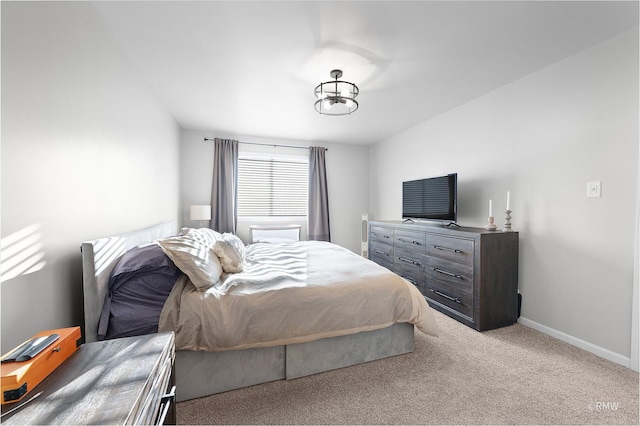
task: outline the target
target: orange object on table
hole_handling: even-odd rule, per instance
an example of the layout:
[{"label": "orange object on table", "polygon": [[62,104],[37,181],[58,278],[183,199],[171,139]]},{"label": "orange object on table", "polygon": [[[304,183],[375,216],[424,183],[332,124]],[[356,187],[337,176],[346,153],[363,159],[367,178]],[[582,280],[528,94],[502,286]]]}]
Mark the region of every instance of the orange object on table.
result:
[{"label": "orange object on table", "polygon": [[[9,355],[23,346],[28,347],[29,340],[4,356],[1,366],[1,404],[8,404],[20,401],[79,348],[81,341],[80,327],[74,327],[49,330],[37,333],[31,340],[54,335],[59,336],[36,354],[28,352],[14,360],[8,361]],[[45,339],[40,339],[45,342]]]}]

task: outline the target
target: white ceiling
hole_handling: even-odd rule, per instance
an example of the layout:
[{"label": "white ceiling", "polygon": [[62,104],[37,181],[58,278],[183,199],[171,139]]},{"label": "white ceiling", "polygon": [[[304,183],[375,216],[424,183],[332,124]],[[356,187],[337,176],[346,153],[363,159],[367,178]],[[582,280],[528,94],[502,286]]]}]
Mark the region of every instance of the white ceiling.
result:
[{"label": "white ceiling", "polygon": [[[308,141],[362,144],[374,143],[489,92],[638,25],[638,2],[472,1],[359,1],[355,2],[265,1],[252,2],[242,1],[142,1],[138,2],[93,2],[96,8],[182,128],[227,135],[250,135]],[[329,71],[335,68],[343,69],[343,79],[356,83],[360,89],[360,107],[353,115],[337,117],[319,115],[314,108],[313,88],[322,81],[330,80]]]}]

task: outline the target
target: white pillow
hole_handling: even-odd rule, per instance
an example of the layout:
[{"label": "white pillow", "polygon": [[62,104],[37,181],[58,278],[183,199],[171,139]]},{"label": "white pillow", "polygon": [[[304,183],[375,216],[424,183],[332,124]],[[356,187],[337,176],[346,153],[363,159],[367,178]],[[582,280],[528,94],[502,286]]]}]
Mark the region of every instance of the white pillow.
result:
[{"label": "white pillow", "polygon": [[236,235],[228,233],[223,233],[221,239],[215,242],[213,250],[218,257],[224,271],[228,273],[233,273],[242,272],[244,267],[244,261],[245,247],[241,240]]},{"label": "white pillow", "polygon": [[204,291],[209,287],[218,283],[222,272],[222,267],[218,258],[212,250],[212,248],[215,243],[214,235],[212,230],[207,230],[211,232],[193,232],[191,231],[186,234],[159,240],[158,243],[166,254],[175,264],[180,269],[187,275],[198,290]]},{"label": "white pillow", "polygon": [[271,237],[259,237],[252,242],[257,243],[286,243],[295,242],[298,241],[290,238],[272,237]]}]

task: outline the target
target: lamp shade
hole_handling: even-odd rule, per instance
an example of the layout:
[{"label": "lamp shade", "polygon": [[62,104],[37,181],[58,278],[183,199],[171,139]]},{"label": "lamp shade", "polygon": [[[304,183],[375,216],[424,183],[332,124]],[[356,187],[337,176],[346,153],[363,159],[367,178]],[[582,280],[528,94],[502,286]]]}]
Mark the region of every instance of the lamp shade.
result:
[{"label": "lamp shade", "polygon": [[190,205],[190,220],[200,220],[198,221],[207,220],[211,220],[211,206],[207,205]]}]

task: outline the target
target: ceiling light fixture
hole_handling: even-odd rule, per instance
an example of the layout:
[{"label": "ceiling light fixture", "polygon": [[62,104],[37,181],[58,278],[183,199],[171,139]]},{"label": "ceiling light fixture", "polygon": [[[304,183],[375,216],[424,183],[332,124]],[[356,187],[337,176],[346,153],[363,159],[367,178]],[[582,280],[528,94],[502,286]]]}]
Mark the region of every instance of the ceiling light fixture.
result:
[{"label": "ceiling light fixture", "polygon": [[341,70],[335,69],[330,72],[331,77],[335,81],[330,81],[319,84],[315,89],[315,95],[317,99],[314,104],[315,109],[321,114],[338,116],[343,115],[348,115],[357,110],[359,105],[355,98],[359,95],[359,89],[355,84],[345,81],[338,80],[343,74]]}]

